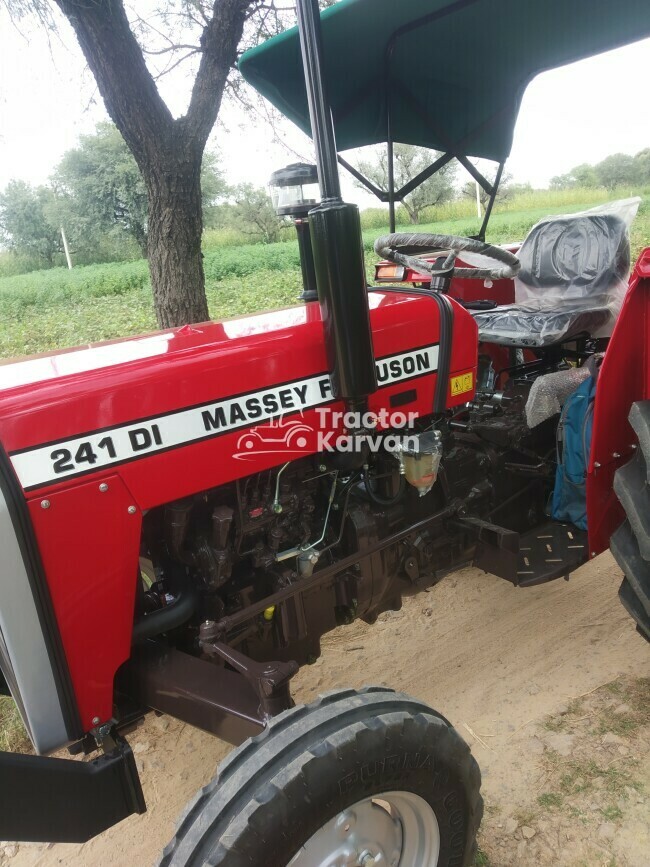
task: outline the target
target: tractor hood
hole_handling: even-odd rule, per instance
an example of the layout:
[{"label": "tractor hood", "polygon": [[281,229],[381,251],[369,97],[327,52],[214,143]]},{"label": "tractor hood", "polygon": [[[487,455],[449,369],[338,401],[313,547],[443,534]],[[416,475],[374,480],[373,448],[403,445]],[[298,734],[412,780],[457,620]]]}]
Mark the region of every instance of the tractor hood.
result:
[{"label": "tractor hood", "polygon": [[[243,463],[237,447],[245,431],[263,429],[293,417],[315,420],[320,405],[335,405],[328,368],[319,304],[311,303],[304,306],[216,322],[32,358],[0,366],[0,441],[24,490],[58,487],[90,475],[96,478],[119,469],[140,506],[147,508],[161,501],[158,479],[169,500],[240,477],[243,465],[252,472],[277,465],[285,459],[282,452],[255,452],[253,461]],[[421,415],[432,412],[438,369],[468,380],[466,390],[453,389],[443,377],[442,407],[455,406],[472,396],[476,362],[476,327],[471,314],[452,302],[452,341],[441,342],[441,315],[435,299],[387,290],[368,293],[379,389],[370,402],[377,412],[398,394],[405,412]],[[178,489],[170,493],[163,481],[174,461],[181,460],[184,472],[177,473]],[[215,462],[213,438],[219,438],[219,460]]]},{"label": "tractor hood", "polygon": [[[342,0],[322,13],[324,72],[334,120],[338,149],[344,150],[387,141],[388,118],[394,141],[503,162],[510,152],[515,123],[525,88],[537,74],[650,36],[650,3],[646,0],[546,0],[542,2],[504,0]],[[244,53],[239,64],[243,77],[304,132],[311,133],[297,27],[291,29]]]}]

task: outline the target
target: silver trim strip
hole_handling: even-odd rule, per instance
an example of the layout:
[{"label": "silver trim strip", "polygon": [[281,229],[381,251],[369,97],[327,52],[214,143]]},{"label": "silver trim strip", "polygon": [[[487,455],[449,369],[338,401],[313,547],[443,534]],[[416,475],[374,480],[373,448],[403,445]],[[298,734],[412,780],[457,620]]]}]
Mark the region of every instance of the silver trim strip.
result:
[{"label": "silver trim strip", "polygon": [[38,754],[47,754],[69,742],[56,684],[53,666],[48,654],[29,580],[6,500],[0,489],[0,552],[2,559],[0,566],[0,629],[20,695],[19,707],[24,706],[24,722]]},{"label": "silver trim strip", "polygon": [[[288,416],[329,403],[333,400],[329,374],[318,374],[313,376],[181,409],[135,421],[12,452],[10,458],[15,472],[24,490],[30,490],[134,460],[208,439],[221,434],[267,424],[273,419]],[[377,375],[380,387],[386,386],[437,372],[439,360],[439,345],[431,345],[376,359]]]}]

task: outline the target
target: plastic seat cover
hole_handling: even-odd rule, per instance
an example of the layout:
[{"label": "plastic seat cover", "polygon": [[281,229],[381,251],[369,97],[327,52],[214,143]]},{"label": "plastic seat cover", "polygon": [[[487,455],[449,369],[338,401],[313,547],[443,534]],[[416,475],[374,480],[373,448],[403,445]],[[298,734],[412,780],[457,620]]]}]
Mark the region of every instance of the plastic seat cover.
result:
[{"label": "plastic seat cover", "polygon": [[475,319],[478,325],[480,340],[497,344],[526,347],[543,347],[584,334],[593,335],[600,331],[610,322],[612,315],[611,310],[607,307],[589,310],[559,311],[529,311],[513,306],[498,307],[491,311],[475,314]]},{"label": "plastic seat cover", "polygon": [[546,218],[533,227],[519,251],[521,270],[515,282],[515,304],[475,314],[481,341],[513,346],[542,347],[552,345],[582,334],[601,337],[609,336],[626,291],[630,265],[629,227],[636,213],[640,199],[636,198],[610,203],[578,214]]}]

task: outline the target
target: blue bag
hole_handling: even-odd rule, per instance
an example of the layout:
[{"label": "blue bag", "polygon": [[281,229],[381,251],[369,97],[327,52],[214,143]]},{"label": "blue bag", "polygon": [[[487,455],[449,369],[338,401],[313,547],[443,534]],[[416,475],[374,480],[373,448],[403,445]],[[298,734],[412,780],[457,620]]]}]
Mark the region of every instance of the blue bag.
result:
[{"label": "blue bag", "polygon": [[591,441],[594,403],[596,388],[596,376],[590,375],[567,399],[562,410],[557,431],[557,465],[554,490],[552,495],[551,516],[554,520],[570,522],[580,529],[587,530],[586,499],[586,480]]}]

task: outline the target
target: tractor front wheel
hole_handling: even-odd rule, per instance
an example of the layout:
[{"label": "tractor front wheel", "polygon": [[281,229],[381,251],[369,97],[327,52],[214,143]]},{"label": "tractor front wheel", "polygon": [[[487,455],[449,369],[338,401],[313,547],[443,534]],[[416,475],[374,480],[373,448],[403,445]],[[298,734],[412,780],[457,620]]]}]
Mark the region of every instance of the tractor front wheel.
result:
[{"label": "tractor front wheel", "polygon": [[333,692],[306,706],[299,706],[273,719],[266,730],[234,751],[222,765],[215,780],[202,791],[188,809],[161,860],[162,867],[210,865],[224,867],[465,867],[472,863],[482,811],[479,769],[466,743],[445,719],[417,700],[381,687]]},{"label": "tractor front wheel", "polygon": [[634,403],[630,412],[629,421],[640,441],[634,458],[615,473],[614,489],[628,517],[611,538],[610,547],[614,556],[625,575],[619,591],[619,596],[623,604],[635,621],[641,635],[650,641],[650,400]]}]

